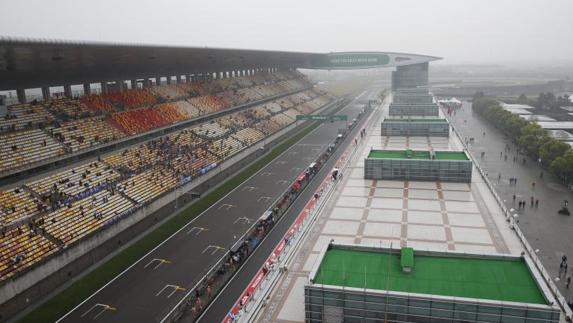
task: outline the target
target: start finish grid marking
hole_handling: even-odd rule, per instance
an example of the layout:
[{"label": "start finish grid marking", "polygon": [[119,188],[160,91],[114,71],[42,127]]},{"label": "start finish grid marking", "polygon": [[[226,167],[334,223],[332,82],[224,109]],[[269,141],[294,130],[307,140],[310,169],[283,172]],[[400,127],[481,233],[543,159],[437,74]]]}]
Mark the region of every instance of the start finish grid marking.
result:
[{"label": "start finish grid marking", "polygon": [[144,268],[146,268],[152,265],[152,264],[156,264],[155,265],[153,268],[154,270],[156,269],[163,264],[171,264],[171,261],[164,259],[158,258],[154,258],[145,265]]},{"label": "start finish grid marking", "polygon": [[209,231],[209,229],[202,227],[192,227],[191,229],[187,231],[187,234],[190,234],[195,233],[196,236],[200,234],[205,231]]},{"label": "start finish grid marking", "polygon": [[182,287],[175,285],[167,284],[155,295],[156,297],[160,295],[166,290],[171,290],[171,291],[167,296],[167,298],[170,298],[175,292],[180,291],[185,291],[186,289]]},{"label": "start finish grid marking", "polygon": [[115,311],[118,309],[116,308],[106,304],[105,304],[98,303],[94,305],[88,310],[81,315],[81,317],[84,317],[94,310],[96,309],[100,309],[95,316],[92,317],[93,320],[96,320],[100,315],[109,310],[110,311]]},{"label": "start finish grid marking", "polygon": [[202,255],[203,254],[210,252],[211,255],[213,255],[217,253],[218,251],[225,250],[225,248],[217,245],[209,245],[202,251]]}]

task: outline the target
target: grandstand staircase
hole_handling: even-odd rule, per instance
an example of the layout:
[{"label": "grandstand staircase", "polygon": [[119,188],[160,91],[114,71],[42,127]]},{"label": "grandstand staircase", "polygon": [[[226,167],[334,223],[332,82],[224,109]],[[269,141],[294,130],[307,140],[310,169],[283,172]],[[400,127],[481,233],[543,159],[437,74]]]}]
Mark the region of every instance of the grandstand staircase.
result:
[{"label": "grandstand staircase", "polygon": [[238,141],[245,147],[249,146],[249,143],[248,143],[236,136],[235,135],[237,131],[236,130],[229,136],[231,137]]},{"label": "grandstand staircase", "polygon": [[57,238],[42,228],[38,228],[37,232],[48,240],[52,242],[58,246],[60,248],[64,246],[65,244],[63,241]]},{"label": "grandstand staircase", "polygon": [[120,191],[116,189],[114,192],[116,193],[114,194],[118,194],[126,199],[135,205],[139,204],[139,202],[134,199],[123,192]]},{"label": "grandstand staircase", "polygon": [[24,184],[24,185],[21,186],[22,189],[27,192],[34,196],[37,199],[41,201],[43,200],[43,197],[35,191],[33,190],[28,186]]}]

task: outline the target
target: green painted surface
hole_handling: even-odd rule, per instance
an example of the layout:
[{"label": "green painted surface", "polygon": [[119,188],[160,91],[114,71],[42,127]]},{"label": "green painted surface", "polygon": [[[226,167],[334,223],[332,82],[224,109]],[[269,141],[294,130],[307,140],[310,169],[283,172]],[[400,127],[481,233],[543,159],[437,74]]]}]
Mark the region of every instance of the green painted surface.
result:
[{"label": "green painted surface", "polygon": [[[373,150],[369,152],[368,158],[377,159],[413,159],[430,160],[430,153],[427,151],[416,151],[410,150],[410,157],[408,151],[408,150],[395,151],[389,150]],[[435,153],[437,160],[469,160],[464,152],[449,152],[439,151]]]},{"label": "green painted surface", "polygon": [[436,295],[541,304],[547,304],[523,260],[519,261],[423,256],[417,255],[415,268],[409,273],[403,273],[400,264],[400,255],[375,252],[332,249],[327,252],[314,280],[315,284],[362,288]]},{"label": "green painted surface", "polygon": [[411,122],[416,123],[446,123],[448,122],[444,119],[429,119],[431,118],[425,119],[421,118],[417,119],[408,119],[404,118],[404,119],[397,118],[393,119],[394,118],[388,118],[383,121],[383,123],[407,123]]},{"label": "green painted surface", "polygon": [[[407,159],[407,153],[405,150],[401,151],[389,151],[391,150],[384,151],[378,150],[374,150],[369,153],[368,158],[381,159]],[[410,151],[413,153],[409,159],[422,159],[426,160],[430,159],[430,154],[426,151]]]},{"label": "green painted surface", "polygon": [[441,160],[469,160],[465,153],[461,152],[435,152],[436,156],[436,159]]},{"label": "green painted surface", "polygon": [[401,260],[401,267],[409,267],[413,268],[414,266],[414,249],[409,247],[405,247],[401,249],[400,262]]}]

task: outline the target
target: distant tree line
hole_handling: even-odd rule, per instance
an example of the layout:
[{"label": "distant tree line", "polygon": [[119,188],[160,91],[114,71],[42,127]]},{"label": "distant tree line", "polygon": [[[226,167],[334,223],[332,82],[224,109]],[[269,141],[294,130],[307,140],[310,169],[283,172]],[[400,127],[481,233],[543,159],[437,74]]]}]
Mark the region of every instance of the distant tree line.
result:
[{"label": "distant tree line", "polygon": [[557,109],[564,106],[572,105],[567,95],[557,96],[551,92],[545,93],[540,93],[537,99],[529,98],[524,94],[521,94],[514,103],[524,104],[547,110]]},{"label": "distant tree line", "polygon": [[512,141],[518,145],[520,150],[536,160],[540,159],[542,166],[549,169],[567,184],[573,184],[573,151],[569,145],[557,139],[551,137],[547,131],[535,123],[524,120],[517,115],[503,109],[497,100],[493,98],[485,96],[481,93],[476,93],[473,100],[472,109],[477,113],[492,123],[500,130],[510,137]]}]

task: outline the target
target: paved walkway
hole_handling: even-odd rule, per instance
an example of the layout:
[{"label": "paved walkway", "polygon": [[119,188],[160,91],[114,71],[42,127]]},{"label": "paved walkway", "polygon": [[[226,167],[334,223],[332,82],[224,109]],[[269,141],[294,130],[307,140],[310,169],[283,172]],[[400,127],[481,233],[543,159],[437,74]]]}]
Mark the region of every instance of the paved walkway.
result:
[{"label": "paved walkway", "polygon": [[[369,128],[367,137],[360,145],[358,154],[344,172],[344,176],[305,239],[295,252],[292,262],[288,264],[288,273],[279,281],[258,321],[284,323],[304,322],[304,286],[312,269],[316,264],[321,250],[332,240],[338,243],[346,243],[385,247],[409,246],[419,250],[455,251],[459,252],[508,254],[519,255],[523,249],[519,240],[506,222],[502,210],[475,167],[472,176],[472,184],[462,183],[374,180],[364,179],[364,159],[371,149],[403,150],[408,148],[423,150],[462,150],[462,145],[456,136],[444,137],[390,137],[381,135],[381,117]],[[380,117],[387,113],[386,107]]]},{"label": "paved walkway", "polygon": [[[516,155],[515,146],[501,132],[496,129],[486,120],[473,113],[470,104],[464,102],[463,107],[451,119],[462,137],[475,138],[474,144],[470,144],[470,150],[480,161],[482,168],[488,172],[488,176],[495,185],[498,193],[504,200],[509,208],[513,207],[519,215],[519,225],[523,232],[534,249],[539,249],[538,255],[548,271],[556,278],[559,276],[559,265],[562,255],[566,254],[570,259],[569,263],[573,266],[573,216],[567,216],[556,214],[565,199],[573,202],[573,194],[553,176],[544,171],[533,160],[522,155]],[[573,284],[567,291],[564,281],[555,279],[556,284],[567,300],[573,300]],[[511,151],[505,156],[500,157],[500,152],[504,151],[506,143],[511,146]],[[537,208],[530,206],[530,200],[532,196],[540,201]],[[517,211],[517,205],[520,200],[526,201],[527,207]],[[512,177],[517,178],[517,185],[510,185],[508,180]],[[570,266],[568,275],[573,274],[573,267]],[[516,197],[516,203],[512,202],[514,193]],[[526,164],[522,164],[522,159],[526,157]],[[485,152],[485,156],[480,158],[481,152]],[[512,160],[517,157],[518,163]],[[540,178],[541,171],[545,176]],[[501,172],[501,180],[497,180]],[[535,181],[535,188],[531,186]]]}]

